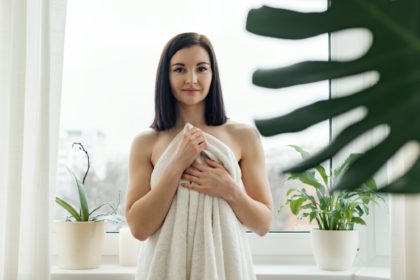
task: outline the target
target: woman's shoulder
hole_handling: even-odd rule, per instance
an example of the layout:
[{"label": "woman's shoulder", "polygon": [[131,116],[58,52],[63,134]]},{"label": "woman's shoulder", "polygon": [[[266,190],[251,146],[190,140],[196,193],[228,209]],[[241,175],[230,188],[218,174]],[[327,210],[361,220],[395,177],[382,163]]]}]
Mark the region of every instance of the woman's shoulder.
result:
[{"label": "woman's shoulder", "polygon": [[241,161],[248,157],[252,159],[256,157],[254,156],[262,153],[262,144],[259,132],[254,126],[248,124],[236,122],[230,122],[226,124],[230,134],[233,141],[240,151],[240,157]]},{"label": "woman's shoulder", "polygon": [[131,147],[132,153],[136,153],[142,151],[143,153],[145,152],[150,153],[153,149],[154,143],[158,140],[161,133],[160,132],[153,129],[149,129],[139,133],[133,138]]},{"label": "woman's shoulder", "polygon": [[228,121],[226,124],[226,129],[229,135],[235,146],[239,148],[240,152],[242,158],[247,154],[254,151],[260,144],[260,137],[259,133],[256,128],[248,124],[232,121]]},{"label": "woman's shoulder", "polygon": [[250,137],[255,138],[255,137],[259,138],[259,134],[256,128],[248,124],[243,123],[230,120],[226,123],[226,128],[228,132],[232,137],[240,139],[246,139]]},{"label": "woman's shoulder", "polygon": [[158,138],[160,132],[153,129],[147,129],[149,130],[142,131],[136,135],[135,136],[133,139],[133,143],[152,142]]}]

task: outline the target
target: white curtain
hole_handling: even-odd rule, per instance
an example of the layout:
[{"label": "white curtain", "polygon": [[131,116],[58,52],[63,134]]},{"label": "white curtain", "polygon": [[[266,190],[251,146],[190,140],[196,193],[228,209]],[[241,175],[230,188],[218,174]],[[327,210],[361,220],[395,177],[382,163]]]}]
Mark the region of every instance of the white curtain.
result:
[{"label": "white curtain", "polygon": [[54,193],[55,173],[57,156],[62,66],[66,4],[66,0],[0,0],[0,145],[0,280],[44,280],[50,278],[50,261],[49,244],[51,225],[51,210],[54,204]]},{"label": "white curtain", "polygon": [[[420,195],[393,195],[391,198],[391,280],[409,280],[420,279],[420,214]],[[413,144],[404,147],[392,161],[389,170],[391,177],[395,177],[404,173],[414,160],[416,160],[419,154],[419,149],[418,144]]]}]

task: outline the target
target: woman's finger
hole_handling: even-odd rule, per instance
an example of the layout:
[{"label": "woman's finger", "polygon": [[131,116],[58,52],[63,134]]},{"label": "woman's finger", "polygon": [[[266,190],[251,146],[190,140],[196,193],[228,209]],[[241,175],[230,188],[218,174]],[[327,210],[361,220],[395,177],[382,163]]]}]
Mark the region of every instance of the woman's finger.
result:
[{"label": "woman's finger", "polygon": [[182,185],[184,186],[184,187],[188,189],[197,191],[201,192],[202,190],[201,186],[195,183],[186,183]]},{"label": "woman's finger", "polygon": [[203,150],[208,147],[208,144],[206,140],[205,140],[197,145],[199,145],[199,149],[200,147],[202,151]]},{"label": "woman's finger", "polygon": [[224,165],[223,165],[220,163],[207,158],[205,159],[208,165],[215,168],[223,168],[224,170]]},{"label": "woman's finger", "polygon": [[193,162],[191,166],[201,172],[206,171],[206,166],[197,162]]},{"label": "woman's finger", "polygon": [[194,144],[198,145],[201,144],[201,143],[206,141],[204,137],[205,136],[198,136],[197,138],[193,138],[192,140]]},{"label": "woman's finger", "polygon": [[200,173],[201,172],[196,169],[189,167],[191,168],[186,169],[185,172],[187,174],[192,176],[199,177]]},{"label": "woman's finger", "polygon": [[191,136],[195,137],[195,136],[203,134],[203,133],[200,129],[193,127],[195,128],[193,128],[189,131],[188,132]]},{"label": "woman's finger", "polygon": [[181,178],[185,180],[187,180],[194,183],[200,184],[201,181],[200,178],[196,177],[197,176],[192,176],[185,173],[184,173]]}]

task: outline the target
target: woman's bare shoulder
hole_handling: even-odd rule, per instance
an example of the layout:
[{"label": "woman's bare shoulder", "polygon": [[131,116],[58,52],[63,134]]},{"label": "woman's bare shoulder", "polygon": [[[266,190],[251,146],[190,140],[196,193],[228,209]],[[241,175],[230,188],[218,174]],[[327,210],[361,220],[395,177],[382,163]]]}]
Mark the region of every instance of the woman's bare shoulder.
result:
[{"label": "woman's bare shoulder", "polygon": [[253,162],[257,159],[260,159],[264,157],[264,152],[260,135],[257,129],[251,125],[242,123],[237,122],[229,124],[233,140],[240,149],[241,158],[241,168],[245,166],[245,162]]},{"label": "woman's bare shoulder", "polygon": [[151,154],[152,151],[154,146],[154,142],[155,144],[159,138],[160,134],[160,132],[152,129],[148,129],[150,130],[143,131],[139,133],[133,138],[131,148],[131,153],[137,154],[142,153]]},{"label": "woman's bare shoulder", "polygon": [[249,137],[251,137],[255,139],[255,137],[259,138],[259,134],[256,128],[248,124],[238,122],[229,120],[226,124],[226,128],[229,134],[233,137],[237,139],[246,139]]}]

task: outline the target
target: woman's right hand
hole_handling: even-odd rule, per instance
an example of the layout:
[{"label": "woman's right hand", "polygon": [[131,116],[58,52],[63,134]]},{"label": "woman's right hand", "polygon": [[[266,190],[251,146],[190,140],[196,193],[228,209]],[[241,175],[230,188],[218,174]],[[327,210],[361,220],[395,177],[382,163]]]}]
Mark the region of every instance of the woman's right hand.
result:
[{"label": "woman's right hand", "polygon": [[197,157],[208,145],[208,144],[204,136],[204,132],[196,127],[194,127],[187,131],[183,133],[181,141],[179,142],[174,154],[174,158],[175,162],[183,167],[183,170],[187,169],[194,161]]}]

